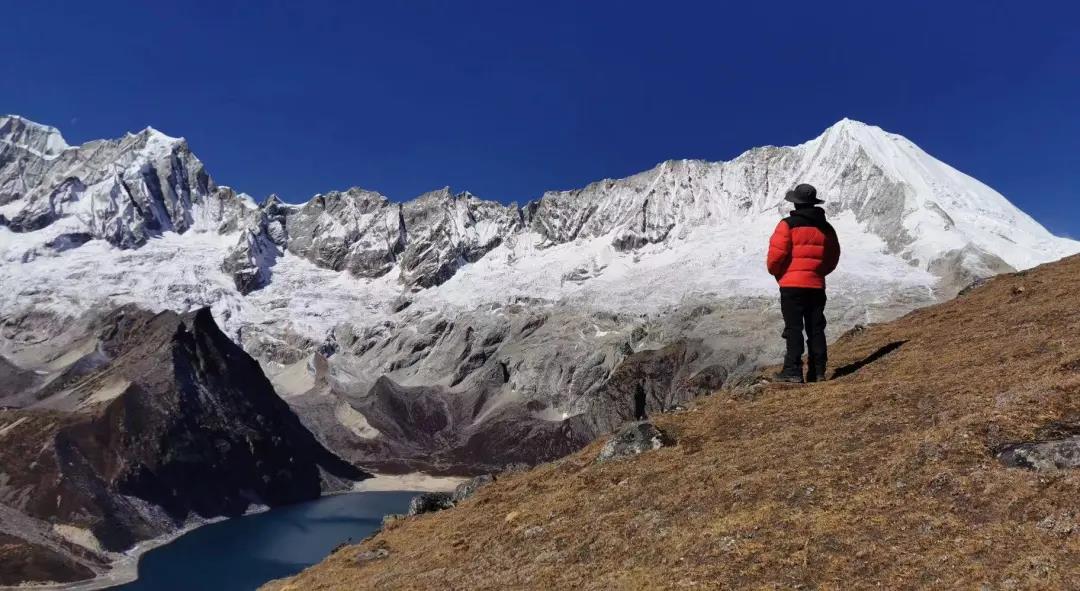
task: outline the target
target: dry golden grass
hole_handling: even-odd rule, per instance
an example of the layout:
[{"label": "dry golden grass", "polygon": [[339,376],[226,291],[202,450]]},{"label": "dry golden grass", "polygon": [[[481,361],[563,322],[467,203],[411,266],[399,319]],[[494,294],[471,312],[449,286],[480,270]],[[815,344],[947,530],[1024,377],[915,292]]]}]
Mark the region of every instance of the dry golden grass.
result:
[{"label": "dry golden grass", "polygon": [[[771,385],[754,393],[724,392],[700,400],[689,411],[657,418],[657,423],[678,436],[679,444],[627,460],[595,465],[599,442],[568,458],[499,480],[453,510],[400,521],[364,544],[343,549],[295,578],[270,584],[273,590],[408,589],[1080,589],[1080,471],[1036,472],[1003,467],[991,453],[1001,443],[1033,439],[1041,427],[1056,421],[1080,423],[1080,256],[1017,275],[999,277],[969,295],[842,338],[832,348],[834,367],[858,361],[892,342],[907,341],[893,352],[841,379],[809,386]],[[358,563],[359,552],[387,548],[388,558]]]}]

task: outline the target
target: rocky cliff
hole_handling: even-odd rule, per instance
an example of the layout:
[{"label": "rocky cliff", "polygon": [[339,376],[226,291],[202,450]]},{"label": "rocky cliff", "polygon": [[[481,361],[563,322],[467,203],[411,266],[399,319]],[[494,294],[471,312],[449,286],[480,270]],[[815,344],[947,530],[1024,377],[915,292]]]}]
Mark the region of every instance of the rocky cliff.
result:
[{"label": "rocky cliff", "polygon": [[129,305],[105,314],[88,316],[47,342],[10,341],[0,370],[19,379],[6,381],[0,400],[0,531],[4,541],[0,585],[37,580],[72,581],[102,574],[120,554],[138,542],[166,535],[194,522],[220,516],[237,516],[255,507],[279,505],[315,498],[325,491],[346,488],[366,474],[324,449],[278,396],[256,362],[219,330],[207,308],[184,315],[168,312],[155,314]]}]

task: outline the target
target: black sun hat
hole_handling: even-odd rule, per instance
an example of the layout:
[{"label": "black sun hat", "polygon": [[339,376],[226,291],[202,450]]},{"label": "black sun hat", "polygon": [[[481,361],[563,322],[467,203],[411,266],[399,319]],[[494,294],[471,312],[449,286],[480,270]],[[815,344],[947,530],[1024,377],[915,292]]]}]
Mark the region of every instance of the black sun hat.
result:
[{"label": "black sun hat", "polygon": [[785,198],[788,201],[797,204],[819,204],[825,202],[817,198],[817,191],[812,185],[803,183],[798,185],[792,190],[787,192]]}]

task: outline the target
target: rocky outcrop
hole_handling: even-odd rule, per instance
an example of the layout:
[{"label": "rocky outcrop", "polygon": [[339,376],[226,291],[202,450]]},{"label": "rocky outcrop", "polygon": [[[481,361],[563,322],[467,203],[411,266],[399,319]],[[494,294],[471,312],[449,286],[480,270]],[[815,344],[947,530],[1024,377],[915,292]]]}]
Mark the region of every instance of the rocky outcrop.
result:
[{"label": "rocky outcrop", "polygon": [[455,503],[451,493],[441,492],[427,492],[416,496],[411,500],[407,511],[406,516],[412,516],[439,511],[452,508]]},{"label": "rocky outcrop", "polygon": [[1080,468],[1080,435],[1069,438],[1051,441],[1018,444],[1009,446],[998,454],[998,458],[1007,466],[1025,468],[1037,470],[1055,470]]},{"label": "rocky outcrop", "polygon": [[520,228],[520,217],[515,206],[507,207],[494,202],[480,200],[468,193],[452,194],[447,187],[421,196],[401,206],[401,221],[406,247],[402,255],[400,281],[406,288],[415,290],[436,286],[446,281],[464,264],[478,260]]},{"label": "rocky outcrop", "polygon": [[222,265],[222,270],[233,277],[237,291],[245,295],[268,284],[271,278],[272,268],[288,243],[287,217],[292,210],[275,196],[271,196],[255,211],[249,213],[240,231],[237,244],[227,253]]},{"label": "rocky outcrop", "polygon": [[347,271],[359,277],[371,278],[384,275],[399,264],[399,280],[408,289],[421,289],[438,285],[450,278],[462,265],[479,259],[520,227],[520,217],[515,208],[477,199],[468,193],[453,194],[447,189],[431,192],[399,205],[394,205],[377,193],[355,188],[344,192],[333,192],[316,197],[287,217],[288,249],[322,267]]},{"label": "rocky outcrop", "polygon": [[20,368],[0,355],[0,400],[17,394],[31,388],[40,379],[33,372],[24,370]]},{"label": "rocky outcrop", "polygon": [[400,234],[397,208],[379,193],[353,188],[343,192],[336,191],[315,196],[287,218],[288,250],[322,267],[347,271],[359,277],[378,277],[390,271],[397,256],[405,246]]},{"label": "rocky outcrop", "polygon": [[[219,330],[207,308],[184,316],[169,312],[154,314],[129,306],[87,322],[89,330],[68,349],[50,352],[54,359],[43,377],[44,383],[0,398],[0,429],[4,444],[0,449],[0,471],[6,475],[0,498],[0,535],[24,537],[34,524],[51,524],[75,531],[102,563],[101,551],[120,552],[140,541],[170,533],[192,519],[240,515],[254,505],[278,505],[310,499],[366,476],[325,449],[276,394],[257,363]],[[20,575],[27,581],[40,576],[34,565],[58,563],[55,554],[100,573],[100,565],[53,544],[51,554],[32,551],[33,547],[46,548],[50,545],[25,538],[23,545],[31,555]],[[66,569],[57,576],[85,575],[84,569]]]},{"label": "rocky outcrop", "polygon": [[452,493],[452,499],[455,504],[460,502],[474,495],[481,488],[495,481],[495,478],[491,475],[479,475],[459,484]]},{"label": "rocky outcrop", "polygon": [[650,422],[646,421],[639,421],[624,426],[607,441],[597,456],[596,462],[604,462],[629,457],[668,446],[674,443],[674,439]]},{"label": "rocky outcrop", "polygon": [[[610,401],[613,422],[645,418],[651,413],[664,412],[704,392],[701,386],[690,387],[690,382],[696,368],[700,365],[699,360],[707,356],[707,348],[701,342],[687,342],[683,341],[657,349],[649,349],[630,354],[613,369],[602,394]],[[708,377],[698,376],[697,382],[715,383],[717,388],[723,385],[722,377],[726,378],[726,370],[710,370]]]},{"label": "rocky outcrop", "polygon": [[451,492],[428,492],[415,496],[411,501],[405,516],[407,517],[450,509],[475,494],[478,490],[494,481],[494,477],[490,475],[481,475],[469,479],[461,483]]}]

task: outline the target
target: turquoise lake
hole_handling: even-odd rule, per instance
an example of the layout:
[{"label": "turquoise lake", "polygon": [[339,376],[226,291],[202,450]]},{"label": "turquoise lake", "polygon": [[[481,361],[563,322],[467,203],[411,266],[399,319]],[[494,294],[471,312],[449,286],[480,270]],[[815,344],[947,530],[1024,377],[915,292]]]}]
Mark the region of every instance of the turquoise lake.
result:
[{"label": "turquoise lake", "polygon": [[379,530],[384,515],[404,512],[415,492],[364,492],[329,496],[313,501],[275,509],[262,513],[206,525],[186,534],[169,544],[149,551],[140,558],[138,581],[110,588],[125,591],[243,591],[255,589],[267,581],[291,575],[324,559],[335,546],[350,539],[355,542]]}]

